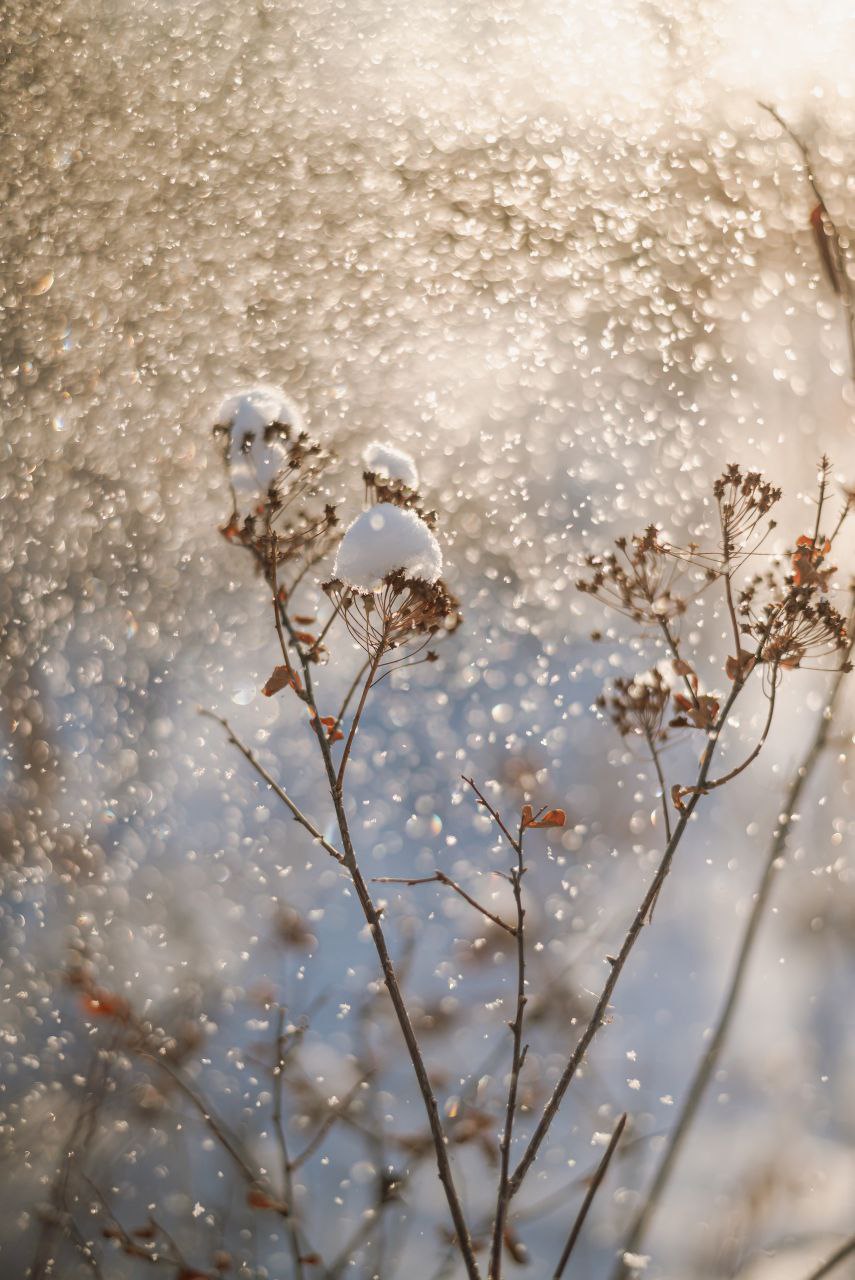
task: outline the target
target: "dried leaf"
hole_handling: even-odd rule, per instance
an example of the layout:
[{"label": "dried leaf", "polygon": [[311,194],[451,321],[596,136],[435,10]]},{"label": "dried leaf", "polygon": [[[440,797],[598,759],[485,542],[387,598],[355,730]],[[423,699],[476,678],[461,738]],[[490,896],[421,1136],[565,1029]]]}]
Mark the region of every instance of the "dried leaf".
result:
[{"label": "dried leaf", "polygon": [[533,812],[531,805],[525,805],[522,810],[522,827],[536,829],[558,827],[563,827],[566,822],[566,815],[564,810],[559,808],[551,809],[536,819]]},{"label": "dried leaf", "polygon": [[86,992],[82,998],[83,1007],[86,1012],[95,1017],[100,1017],[125,1022],[130,1016],[130,1006],[127,1000],[115,993],[98,988]]},{"label": "dried leaf", "polygon": [[749,675],[756,665],[755,655],[750,651],[740,648],[736,656],[729,656],[726,661],[725,670],[727,677],[732,680],[739,678],[744,680]]},{"label": "dried leaf", "polygon": [[284,1214],[288,1213],[287,1204],[259,1187],[253,1187],[247,1194],[247,1204],[254,1208],[275,1211]]},{"label": "dried leaf", "polygon": [[300,678],[293,669],[284,665],[278,665],[262,689],[264,696],[270,697],[284,688],[289,686],[295,690],[299,695],[303,690]]},{"label": "dried leaf", "polygon": [[812,210],[810,216],[811,227],[823,270],[826,277],[835,294],[841,295],[843,288],[837,263],[835,234],[829,218],[822,203],[818,203]]}]

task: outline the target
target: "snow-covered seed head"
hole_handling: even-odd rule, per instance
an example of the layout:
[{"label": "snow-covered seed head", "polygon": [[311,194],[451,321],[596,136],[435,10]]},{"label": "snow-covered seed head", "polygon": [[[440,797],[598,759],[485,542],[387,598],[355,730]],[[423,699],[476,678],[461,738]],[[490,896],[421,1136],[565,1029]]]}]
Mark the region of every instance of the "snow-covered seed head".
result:
[{"label": "snow-covered seed head", "polygon": [[[324,587],[344,618],[353,637],[372,656],[415,644],[418,653],[437,632],[453,630],[460,622],[459,604],[440,579],[443,554],[434,534],[423,519],[412,510],[381,502],[358,516],[348,528],[339,547],[332,580]],[[394,663],[415,654],[409,646],[406,655],[395,655]]]},{"label": "snow-covered seed head", "polygon": [[366,479],[370,476],[373,481],[383,481],[406,486],[412,490],[417,489],[419,480],[417,467],[412,457],[404,451],[386,443],[375,441],[368,444],[363,453],[363,461],[365,469]]},{"label": "snow-covered seed head", "polygon": [[360,591],[372,591],[393,573],[400,572],[408,578],[433,583],[440,577],[443,565],[442,552],[436,537],[423,519],[413,512],[388,503],[380,503],[365,511],[354,520],[345,533],[339,548],[333,574],[345,585]]},{"label": "snow-covered seed head", "polygon": [[413,458],[406,452],[390,444],[376,441],[369,443],[363,453],[364,477],[367,501],[373,505],[386,503],[413,511],[431,528],[436,527],[436,513],[424,510],[418,490],[419,474]]},{"label": "snow-covered seed head", "polygon": [[251,548],[266,565],[274,555],[278,563],[299,558],[315,560],[321,552],[331,550],[336,519],[334,510],[328,506],[321,511],[307,511],[304,501],[316,493],[320,476],[331,459],[327,451],[306,432],[299,409],[286,394],[266,384],[239,390],[224,399],[218,411],[214,431],[221,440],[233,501],[232,517],[223,530],[226,536]]}]

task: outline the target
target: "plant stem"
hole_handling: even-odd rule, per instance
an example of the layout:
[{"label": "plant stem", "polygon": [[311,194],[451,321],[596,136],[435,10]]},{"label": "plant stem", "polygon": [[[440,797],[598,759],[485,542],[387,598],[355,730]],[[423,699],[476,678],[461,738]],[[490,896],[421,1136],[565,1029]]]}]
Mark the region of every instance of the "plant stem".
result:
[{"label": "plant stem", "polygon": [[553,1280],[561,1280],[568,1261],[574,1248],[594,1199],[604,1178],[627,1121],[627,1115],[625,1111],[619,1118],[603,1156],[588,1189],[574,1223],[554,1274]]},{"label": "plant stem", "polygon": [[522,878],[525,872],[523,856],[523,827],[521,822],[517,840],[511,842],[518,859],[510,874],[516,910],[517,991],[514,1021],[510,1024],[513,1040],[512,1061],[508,1092],[504,1127],[500,1141],[500,1172],[488,1275],[490,1280],[501,1280],[502,1248],[510,1196],[509,1174],[510,1166],[510,1152],[515,1115],[519,1080],[527,1049],[522,1043],[526,994],[526,966],[524,924],[525,912],[522,899]]},{"label": "plant stem", "polygon": [[[729,1032],[742,991],[761,921],[765,913],[785,848],[792,820],[802,796],[826,745],[845,672],[840,669],[835,676],[812,740],[790,783],[779,824],[770,843],[754,902],[743,932],[731,976],[715,1028],[697,1068],[641,1209],[631,1227],[621,1252],[637,1253],[667,1185],[683,1144],[713,1075]],[[614,1273],[614,1280],[619,1280],[626,1272],[621,1260]],[[847,659],[851,656],[853,645],[851,640],[845,655]]]},{"label": "plant stem", "polygon": [[510,1195],[515,1195],[534,1161],[557,1113],[566,1092],[585,1056],[589,1046],[603,1023],[611,998],[622,972],[667,876],[675,853],[702,793],[722,728],[744,683],[737,678],[709,736],[701,761],[695,786],[677,822],[652,881],[629,927],[619,952],[610,962],[610,973],[588,1022],[559,1079],[510,1181]]},{"label": "plant stem", "polygon": [[837,1265],[855,1252],[855,1235],[853,1235],[822,1265],[808,1276],[806,1280],[823,1280],[835,1269]]},{"label": "plant stem", "polygon": [[[436,1157],[438,1175],[444,1190],[457,1237],[457,1242],[469,1280],[480,1280],[480,1273],[464,1212],[454,1180],[436,1100],[417,1038],[413,1028],[388,948],[379,915],[357,861],[342,793],[326,734],[317,711],[310,667],[307,656],[297,647],[304,676],[307,703],[316,714],[312,724],[320,750],[343,847],[343,863],[350,875],[379,960],[385,984],[412,1064],[427,1116]],[[293,630],[287,612],[282,609],[283,621],[293,641]],[[366,697],[371,681],[370,674],[364,692]]]}]

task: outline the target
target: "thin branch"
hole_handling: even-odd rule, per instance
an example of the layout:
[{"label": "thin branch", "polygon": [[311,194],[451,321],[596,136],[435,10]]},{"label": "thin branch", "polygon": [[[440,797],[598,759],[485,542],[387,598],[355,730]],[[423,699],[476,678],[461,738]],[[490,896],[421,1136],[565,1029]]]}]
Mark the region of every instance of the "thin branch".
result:
[{"label": "thin branch", "polygon": [[561,1280],[570,1257],[578,1239],[591,1206],[608,1169],[610,1162],[619,1142],[627,1121],[627,1114],[625,1111],[619,1118],[606,1149],[584,1198],[555,1271],[553,1280]]},{"label": "thin branch", "polygon": [[[774,713],[777,678],[777,670],[773,665],[771,688],[769,696],[767,716],[762,733],[756,745],[749,755],[738,765],[722,776],[711,781],[706,781],[703,786],[703,795],[728,783],[747,769],[760,753],[767,739]],[[696,787],[680,788],[683,795],[696,791]]]},{"label": "thin branch", "polygon": [[335,720],[329,736],[332,738],[337,730],[339,729],[352,699],[370,665],[371,660],[369,657],[358,671],[343,701]]},{"label": "thin branch", "polygon": [[510,1152],[517,1102],[518,1084],[528,1047],[522,1043],[526,997],[526,962],[524,928],[525,912],[522,897],[522,879],[525,873],[523,854],[523,824],[521,819],[517,839],[514,845],[518,859],[510,873],[516,911],[517,990],[514,1019],[510,1025],[513,1041],[511,1072],[509,1082],[504,1127],[500,1141],[500,1171],[488,1274],[491,1280],[500,1280],[501,1275],[503,1242],[510,1198]]},{"label": "thin branch", "polygon": [[[379,960],[385,983],[414,1071],[426,1111],[436,1158],[438,1175],[444,1191],[455,1230],[459,1249],[469,1280],[480,1280],[480,1272],[463,1208],[456,1186],[448,1154],[447,1143],[436,1100],[421,1050],[406,1006],[378,912],[358,863],[343,798],[329,744],[317,710],[310,665],[306,656],[298,649],[305,685],[305,700],[315,714],[312,724],[322,759],[344,849],[343,862],[350,875]],[[283,608],[283,623],[291,637],[294,631],[287,613]]]},{"label": "thin branch", "polygon": [[679,817],[652,881],[629,927],[617,956],[609,959],[610,971],[591,1016],[559,1079],[511,1179],[511,1195],[515,1195],[534,1161],[557,1113],[565,1094],[598,1030],[603,1025],[611,998],[622,972],[669,872],[673,858],[703,790],[721,732],[734,703],[744,684],[737,678],[709,736],[701,761],[695,787]]},{"label": "thin branch", "polygon": [[841,1245],[839,1249],[823,1264],[817,1269],[810,1273],[806,1280],[823,1280],[835,1270],[839,1263],[855,1253],[855,1234]]},{"label": "thin branch", "polygon": [[370,690],[385,650],[385,632],[370,662],[360,698],[344,747],[336,779],[336,788],[340,792],[343,784],[346,768]]},{"label": "thin branch", "polygon": [[[683,1145],[714,1074],[729,1033],[742,992],[762,919],[765,914],[777,874],[780,870],[793,817],[827,743],[845,673],[840,669],[835,676],[811,742],[790,783],[777,829],[770,843],[755,898],[741,938],[730,979],[715,1028],[697,1067],[676,1122],[671,1132],[644,1202],[629,1231],[622,1252],[637,1253],[643,1242],[648,1228],[662,1198]],[[625,1268],[620,1262],[614,1274],[614,1280],[623,1276]],[[850,657],[854,648],[851,639],[845,657]]]},{"label": "thin branch", "polygon": [[517,928],[491,912],[467,893],[460,885],[438,869],[431,876],[415,878],[391,877],[374,877],[372,883],[399,884],[407,886],[415,886],[433,883],[438,883],[449,887],[458,894],[469,904],[490,921],[513,936],[517,937]]},{"label": "thin branch", "polygon": [[358,1080],[341,1100],[335,1106],[331,1108],[321,1123],[318,1130],[301,1152],[291,1160],[289,1168],[294,1171],[307,1162],[321,1144],[329,1131],[338,1120],[346,1111],[353,1099],[366,1082],[364,1077]]},{"label": "thin branch", "polygon": [[851,377],[855,381],[855,307],[851,282],[848,274],[846,257],[836,225],[830,215],[824,198],[816,180],[809,151],[806,145],[795,131],[773,106],[761,101],[758,105],[772,116],[799,150],[806,179],[816,199],[821,225],[822,240],[818,239],[818,247],[828,271],[832,287],[841,299],[846,327]]},{"label": "thin branch", "polygon": [[284,1049],[284,1010],[281,1006],[278,1011],[276,1031],[276,1061],[274,1069],[273,1105],[272,1119],[280,1154],[280,1159],[286,1203],[291,1206],[292,1212],[288,1220],[288,1232],[294,1270],[294,1280],[305,1280],[302,1251],[294,1206],[292,1166],[289,1156],[283,1111],[285,1066],[286,1056]]},{"label": "thin branch", "polygon": [[219,723],[225,730],[231,743],[237,748],[258,774],[289,810],[296,821],[306,829],[317,843],[338,862],[343,864],[345,860],[341,852],[325,839],[313,822],[304,814],[258,760],[252,751],[238,737],[227,720],[205,708],[198,708],[200,714]]},{"label": "thin branch", "polygon": [[[234,1162],[250,1188],[265,1188],[265,1182],[258,1170],[253,1167],[241,1149],[238,1141],[212,1109],[206,1100],[187,1079],[184,1074],[165,1058],[144,1047],[138,1050],[139,1056],[153,1063],[166,1073],[200,1114],[210,1131]],[[277,1201],[275,1196],[271,1195],[271,1208],[275,1208],[286,1219],[290,1212],[290,1206]]]},{"label": "thin branch", "polygon": [[472,778],[462,775],[462,780],[471,788],[480,804],[487,809],[492,819],[497,825],[514,851],[519,854],[519,842],[511,833],[498,812],[485,797]]},{"label": "thin branch", "polygon": [[672,832],[669,800],[666,782],[661,763],[660,754],[652,734],[648,728],[645,734],[661,791],[666,841],[671,839]]}]

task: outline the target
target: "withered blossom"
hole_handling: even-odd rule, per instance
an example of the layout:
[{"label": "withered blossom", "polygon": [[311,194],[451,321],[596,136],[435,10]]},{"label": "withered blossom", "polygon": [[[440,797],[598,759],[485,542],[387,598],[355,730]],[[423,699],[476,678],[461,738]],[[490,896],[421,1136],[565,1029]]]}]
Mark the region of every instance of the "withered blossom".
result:
[{"label": "withered blossom", "polygon": [[[737,463],[731,463],[714,483],[713,491],[718,507],[722,538],[722,554],[724,561],[728,562],[743,551],[759,524],[782,497],[782,490],[765,481],[759,472],[743,472]],[[774,522],[770,520],[768,528],[774,528]]]},{"label": "withered blossom", "polygon": [[667,737],[667,728],[665,720],[671,696],[671,690],[659,669],[654,669],[642,675],[631,678],[617,677],[612,683],[610,691],[599,696],[596,701],[596,706],[609,717],[622,737],[641,735],[651,746],[664,742]]},{"label": "withered blossom", "polygon": [[683,566],[671,548],[660,540],[659,532],[655,525],[649,525],[643,534],[616,540],[617,551],[586,557],[586,563],[590,571],[590,577],[577,580],[576,586],[580,591],[597,597],[607,604],[640,623],[660,623],[675,618],[685,611],[687,600],[674,589],[683,573]]},{"label": "withered blossom", "polygon": [[[335,578],[324,584],[324,589],[344,621],[352,637],[372,660],[389,654],[392,662],[407,660],[422,652],[434,637],[455,631],[462,619],[459,603],[442,580],[428,582],[399,570],[387,575],[373,590],[360,590]],[[433,660],[435,655],[429,651],[426,660]]]}]

